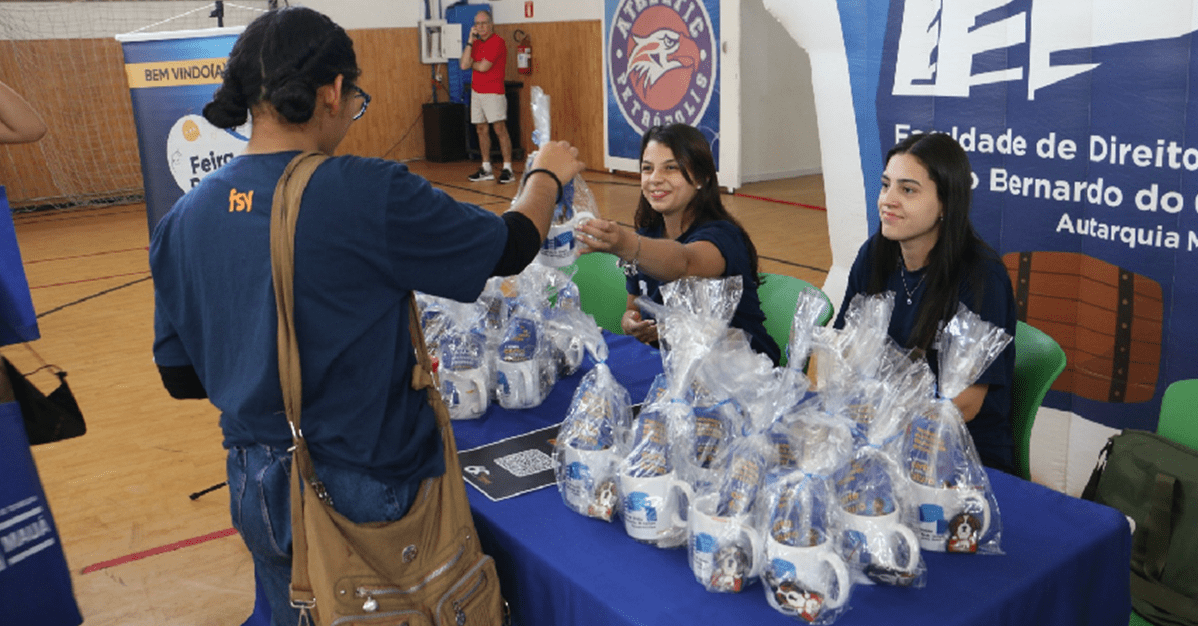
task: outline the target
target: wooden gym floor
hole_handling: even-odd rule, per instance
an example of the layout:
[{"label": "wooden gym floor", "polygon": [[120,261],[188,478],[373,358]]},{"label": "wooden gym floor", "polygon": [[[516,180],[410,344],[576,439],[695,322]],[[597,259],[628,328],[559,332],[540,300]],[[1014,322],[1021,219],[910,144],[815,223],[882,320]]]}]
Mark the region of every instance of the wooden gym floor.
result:
[{"label": "wooden gym floor", "polygon": [[[63,368],[89,426],[85,436],[32,449],[71,570],[75,594],[87,626],[239,624],[250,614],[254,600],[253,568],[249,555],[230,525],[227,489],[217,489],[193,499],[189,496],[224,482],[225,472],[217,410],[206,401],[175,401],[163,389],[152,359],[153,289],[148,266],[148,236],[144,204],[16,214],[14,221],[42,337],[29,345],[42,359]],[[831,263],[821,176],[748,184],[724,201],[749,231],[757,247],[762,271],[791,275],[821,286]],[[454,197],[500,213],[507,208],[516,186],[467,182],[477,163],[439,164],[417,161],[409,166]],[[639,193],[639,177],[590,171],[584,175],[604,216],[629,225]],[[22,372],[31,372],[43,364],[27,346],[14,345],[1,350]],[[58,380],[44,370],[30,378],[42,391],[50,392]]]}]

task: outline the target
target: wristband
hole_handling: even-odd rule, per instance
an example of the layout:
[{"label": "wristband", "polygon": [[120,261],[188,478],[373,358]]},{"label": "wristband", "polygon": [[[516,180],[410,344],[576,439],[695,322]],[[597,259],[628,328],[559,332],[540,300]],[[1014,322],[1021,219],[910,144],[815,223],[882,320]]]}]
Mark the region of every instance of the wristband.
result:
[{"label": "wristband", "polygon": [[617,264],[623,271],[626,277],[633,278],[639,273],[639,267],[638,262],[641,249],[641,235],[637,234],[637,249],[633,259],[630,261],[626,261],[620,257],[617,261]]},{"label": "wristband", "polygon": [[544,168],[537,168],[525,172],[524,177],[525,182],[532,174],[541,173],[545,174],[553,179],[557,186],[557,193],[555,202],[555,206],[561,203],[563,195],[563,187],[562,183],[556,174],[549,170]]}]

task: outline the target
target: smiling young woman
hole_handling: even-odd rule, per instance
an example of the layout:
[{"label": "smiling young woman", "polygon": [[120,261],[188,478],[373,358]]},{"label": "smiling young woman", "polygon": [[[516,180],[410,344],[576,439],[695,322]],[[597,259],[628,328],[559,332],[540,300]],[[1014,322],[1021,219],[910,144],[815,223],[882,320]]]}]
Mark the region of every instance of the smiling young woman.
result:
[{"label": "smiling young woman", "polygon": [[[849,273],[848,284],[834,327],[844,328],[846,308],[856,294],[896,293],[888,333],[899,345],[924,351],[932,370],[938,374],[938,360],[932,344],[940,325],[954,317],[961,303],[1014,337],[1016,322],[1015,300],[1009,276],[997,253],[978,235],[970,220],[972,176],[968,156],[949,134],[913,134],[892,148],[887,155],[877,203],[880,220],[880,229],[863,244]],[[953,399],[964,416],[983,463],[1012,473],[1013,438],[1011,420],[1014,343],[1010,344],[972,386]]]},{"label": "smiling young woman", "polygon": [[649,344],[659,339],[654,319],[644,319],[634,300],[642,295],[661,303],[660,285],[687,276],[711,278],[743,276],[743,293],[730,325],[748,333],[753,349],[770,357],[777,365],[782,352],[766,330],[757,291],[759,267],[756,247],[739,221],[728,212],[721,199],[715,164],[710,145],[700,130],[682,123],[651,128],[641,137],[641,194],[634,218],[635,231],[608,220],[593,219],[579,228],[585,251],[605,251],[617,255],[626,267],[628,299],[621,325],[623,332]]}]

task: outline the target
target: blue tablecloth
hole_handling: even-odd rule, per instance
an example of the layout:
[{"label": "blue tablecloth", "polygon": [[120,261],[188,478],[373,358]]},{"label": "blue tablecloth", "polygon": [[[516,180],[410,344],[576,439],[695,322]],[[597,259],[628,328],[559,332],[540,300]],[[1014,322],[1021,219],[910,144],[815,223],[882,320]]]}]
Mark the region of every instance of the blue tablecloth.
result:
[{"label": "blue tablecloth", "polygon": [[[1129,581],[1130,532],[1124,516],[1111,508],[1077,499],[993,470],[989,476],[1002,513],[1004,556],[925,554],[928,571],[926,588],[916,589],[875,586],[855,586],[848,611],[837,624],[1099,625],[1126,626],[1130,610]],[[769,607],[759,582],[739,594],[711,594],[693,579],[683,549],[663,550],[636,542],[627,536],[618,517],[612,524],[581,516],[567,509],[554,486],[495,503],[470,486],[467,488],[484,549],[496,559],[504,591],[517,626],[603,625],[787,624],[792,620]],[[482,418],[454,423],[460,451],[557,423],[563,418],[582,373],[560,380],[544,404],[530,410],[510,411],[494,405]],[[641,400],[661,367],[660,354],[628,337],[606,334],[611,352],[608,361],[617,379],[628,389],[635,403]]]}]

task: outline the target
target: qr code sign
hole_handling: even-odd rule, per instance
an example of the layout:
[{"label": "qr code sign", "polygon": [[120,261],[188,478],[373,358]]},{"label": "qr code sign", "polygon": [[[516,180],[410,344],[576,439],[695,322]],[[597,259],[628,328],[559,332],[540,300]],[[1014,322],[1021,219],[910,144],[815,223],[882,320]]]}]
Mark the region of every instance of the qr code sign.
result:
[{"label": "qr code sign", "polygon": [[498,466],[517,477],[524,477],[552,469],[552,458],[539,449],[531,449],[498,458],[494,461]]}]

